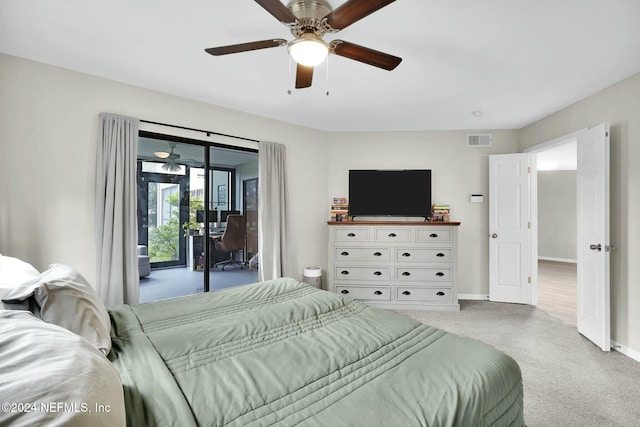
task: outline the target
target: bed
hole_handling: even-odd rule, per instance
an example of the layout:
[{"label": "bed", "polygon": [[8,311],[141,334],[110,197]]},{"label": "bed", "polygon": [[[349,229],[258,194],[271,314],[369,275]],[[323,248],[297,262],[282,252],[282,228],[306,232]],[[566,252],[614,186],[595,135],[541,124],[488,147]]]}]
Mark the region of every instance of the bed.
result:
[{"label": "bed", "polygon": [[197,295],[131,306],[126,305],[109,308],[111,346],[104,361],[119,373],[123,410],[105,426],[124,422],[130,426],[407,426],[524,426],[520,369],[512,358],[488,345],[439,330],[393,312],[383,310],[285,278]]}]

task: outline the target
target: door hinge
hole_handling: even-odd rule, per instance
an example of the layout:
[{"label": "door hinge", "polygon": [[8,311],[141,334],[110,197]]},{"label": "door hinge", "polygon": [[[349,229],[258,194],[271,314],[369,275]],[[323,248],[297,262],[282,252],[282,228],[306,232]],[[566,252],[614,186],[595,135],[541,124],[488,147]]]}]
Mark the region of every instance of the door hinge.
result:
[{"label": "door hinge", "polygon": [[532,167],[528,166],[528,174],[531,174],[531,168]]},{"label": "door hinge", "polygon": [[528,222],[528,229],[531,229],[531,222]]},{"label": "door hinge", "polygon": [[528,284],[532,283],[531,282],[531,276],[528,276]]}]

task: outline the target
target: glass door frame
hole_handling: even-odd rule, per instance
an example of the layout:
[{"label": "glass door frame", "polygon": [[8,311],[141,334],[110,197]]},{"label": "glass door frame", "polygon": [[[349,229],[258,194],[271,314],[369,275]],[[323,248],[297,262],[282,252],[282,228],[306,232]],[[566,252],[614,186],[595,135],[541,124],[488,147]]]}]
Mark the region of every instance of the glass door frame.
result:
[{"label": "glass door frame", "polygon": [[[189,184],[188,167],[186,175],[176,175],[148,172],[142,172],[142,162],[138,162],[137,166],[138,216],[139,225],[138,228],[139,231],[138,242],[145,242],[148,246],[149,236],[148,220],[149,204],[149,183],[156,183],[175,184],[179,185],[181,195],[189,191]],[[152,266],[158,268],[176,266],[186,264],[186,249],[185,240],[182,236],[181,227],[178,227],[178,259],[167,261],[161,261],[151,262]],[[188,202],[184,197],[180,197],[178,223],[182,224],[188,221]]]}]

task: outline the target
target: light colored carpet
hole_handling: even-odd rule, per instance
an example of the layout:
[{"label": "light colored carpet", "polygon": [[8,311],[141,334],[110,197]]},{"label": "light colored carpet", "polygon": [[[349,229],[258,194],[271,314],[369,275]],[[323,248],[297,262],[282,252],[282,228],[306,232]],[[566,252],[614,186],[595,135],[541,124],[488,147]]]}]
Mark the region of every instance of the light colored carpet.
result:
[{"label": "light colored carpet", "polygon": [[456,334],[473,338],[494,346],[513,357],[521,366],[524,388],[524,404],[525,421],[528,427],[583,426],[640,426],[640,363],[616,351],[604,352],[579,334],[575,328],[539,309],[525,305],[496,303],[483,301],[461,301],[461,312],[451,312],[399,311],[424,323]]}]

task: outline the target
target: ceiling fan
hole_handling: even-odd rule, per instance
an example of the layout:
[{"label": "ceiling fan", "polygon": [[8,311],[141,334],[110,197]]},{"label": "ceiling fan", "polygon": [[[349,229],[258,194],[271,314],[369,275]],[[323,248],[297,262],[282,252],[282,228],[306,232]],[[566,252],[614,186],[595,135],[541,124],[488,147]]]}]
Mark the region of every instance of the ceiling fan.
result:
[{"label": "ceiling fan", "polygon": [[254,0],[263,8],[282,23],[288,27],[295,38],[291,42],[284,39],[273,39],[216,47],[205,49],[207,53],[216,56],[282,46],[286,44],[290,55],[297,64],[295,89],[310,87],[312,83],[314,66],[319,65],[330,53],[390,71],[396,68],[402,60],[398,57],[342,40],[334,40],[328,43],[322,39],[326,33],[335,33],[358,21],[396,0],[348,0],[333,11],[326,0],[292,0],[287,7],[280,0]]},{"label": "ceiling fan", "polygon": [[159,158],[164,161],[161,167],[164,170],[170,172],[175,172],[180,171],[182,166],[188,166],[192,168],[204,168],[204,161],[186,158],[175,152],[175,149],[177,145],[175,142],[167,142],[171,151],[154,151],[152,156],[142,154],[138,154],[138,160],[157,163]]},{"label": "ceiling fan", "polygon": [[162,159],[165,159],[165,163],[162,165],[162,169],[168,171],[174,172],[180,170],[180,166],[178,163],[178,159],[180,158],[180,154],[174,153],[174,150],[177,144],[169,141],[170,153],[162,151],[154,152],[155,156]]}]

